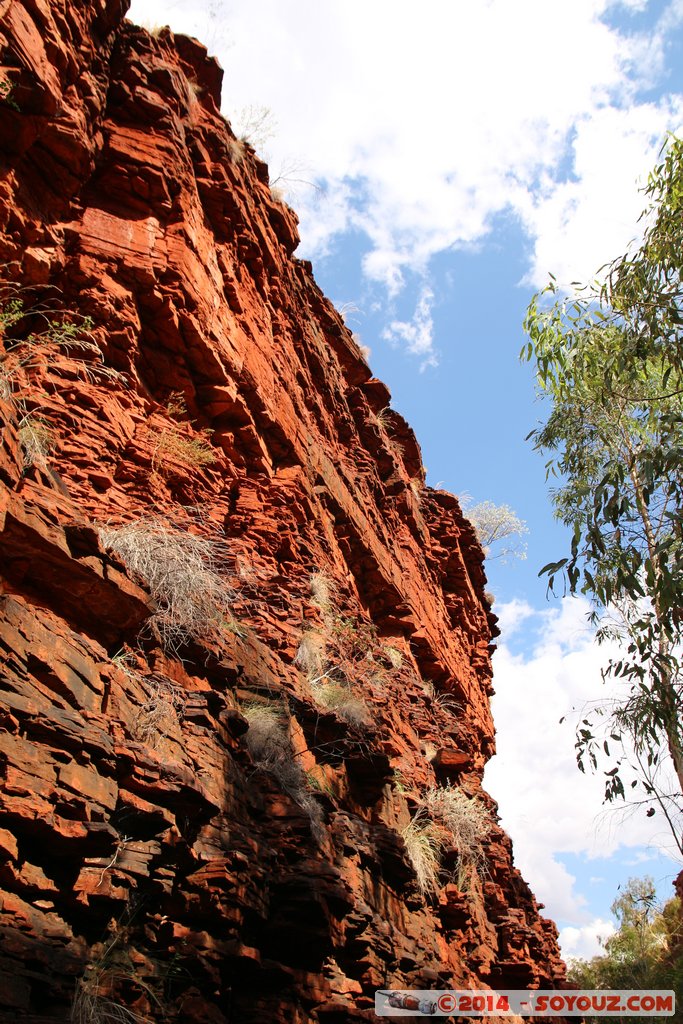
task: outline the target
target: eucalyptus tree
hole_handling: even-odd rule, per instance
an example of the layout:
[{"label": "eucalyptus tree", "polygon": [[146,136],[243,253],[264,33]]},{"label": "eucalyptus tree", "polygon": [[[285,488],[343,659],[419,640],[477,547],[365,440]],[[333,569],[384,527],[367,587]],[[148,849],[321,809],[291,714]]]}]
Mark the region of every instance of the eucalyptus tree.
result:
[{"label": "eucalyptus tree", "polygon": [[[548,454],[547,476],[558,483],[551,491],[556,516],[572,530],[568,556],[544,566],[551,589],[561,574],[570,592],[582,592],[591,598],[598,641],[618,640],[619,650],[606,671],[622,680],[621,696],[610,704],[598,703],[577,729],[578,767],[597,767],[600,754],[611,759],[612,767],[605,771],[607,800],[624,797],[628,761],[637,770],[630,787],[644,787],[644,798],[659,803],[683,854],[683,725],[683,671],[681,660],[683,617],[683,372],[681,267],[683,258],[683,143],[672,140],[661,164],[653,172],[647,190],[651,200],[641,247],[612,264],[602,286],[584,289],[571,299],[559,298],[555,282],[531,302],[524,325],[529,338],[521,357],[535,363],[537,387],[549,407],[547,420],[529,434],[536,449]],[[662,761],[669,755],[677,783],[670,793],[660,785]],[[597,736],[595,712],[608,720],[607,734]],[[548,308],[541,296],[554,294],[555,303]]]}]

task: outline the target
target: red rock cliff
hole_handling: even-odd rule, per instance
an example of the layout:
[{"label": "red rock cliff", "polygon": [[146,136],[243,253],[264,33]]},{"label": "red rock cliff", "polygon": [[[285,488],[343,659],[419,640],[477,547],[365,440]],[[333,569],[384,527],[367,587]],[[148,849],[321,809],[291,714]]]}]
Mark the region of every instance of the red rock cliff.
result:
[{"label": "red rock cliff", "polygon": [[[0,712],[0,1017],[12,1021],[91,1021],[340,1022],[372,1020],[375,988],[555,985],[563,978],[555,934],[512,862],[511,842],[495,823],[495,804],[481,789],[482,768],[494,751],[490,696],[492,617],[485,598],[481,550],[454,497],[425,487],[419,447],[337,313],[315,285],[310,265],[295,258],[296,217],[270,193],[267,169],[218,114],[222,71],[197,42],[164,30],[155,36],[123,20],[126,0],[1,0],[0,5],[0,227],[2,358],[0,366],[0,526],[2,705]],[[442,792],[475,796],[482,816],[475,857],[438,812]]]}]

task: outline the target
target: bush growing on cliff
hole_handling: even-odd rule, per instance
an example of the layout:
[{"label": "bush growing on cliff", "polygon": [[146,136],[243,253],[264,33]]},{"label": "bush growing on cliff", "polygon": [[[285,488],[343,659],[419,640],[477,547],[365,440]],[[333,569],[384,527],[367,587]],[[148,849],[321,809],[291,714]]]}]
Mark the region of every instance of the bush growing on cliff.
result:
[{"label": "bush growing on cliff", "polygon": [[334,712],[337,716],[351,725],[358,727],[367,727],[370,723],[369,711],[365,703],[355,696],[349,685],[326,678],[312,687],[312,691],[314,698],[319,705]]},{"label": "bush growing on cliff", "polygon": [[46,459],[55,446],[55,438],[53,432],[45,421],[28,412],[20,419],[18,434],[23,453],[25,467],[27,468]]},{"label": "bush growing on cliff", "polygon": [[226,579],[228,571],[227,552],[223,543],[171,527],[161,517],[149,516],[118,527],[103,526],[98,529],[101,542],[121,559],[132,574],[149,589],[156,608],[150,624],[154,633],[167,650],[173,651],[186,642],[204,637],[230,617],[230,606],[235,594]]},{"label": "bush growing on cliff", "polygon": [[70,356],[70,369],[76,368],[78,374],[92,383],[102,380],[126,381],[123,375],[104,364],[104,355],[92,332],[94,324],[91,318],[71,311],[58,313],[41,303],[26,304],[25,297],[30,289],[2,280],[3,272],[8,273],[10,268],[5,266],[0,272],[0,398],[11,403],[18,420],[18,433],[23,453],[25,470],[36,464],[44,463],[55,446],[55,436],[48,422],[36,414],[35,395],[41,388],[40,379],[47,374],[58,376],[68,370],[56,357],[60,354]]},{"label": "bush growing on cliff", "polygon": [[[4,341],[4,352],[0,358],[3,378],[12,391],[17,380],[24,384],[32,371],[49,367],[51,373],[59,373],[59,369],[49,357],[59,352],[71,356],[74,351],[79,353],[74,360],[78,372],[93,383],[99,379],[116,381],[125,384],[125,376],[104,364],[104,355],[93,333],[94,321],[73,311],[56,312],[39,305],[27,306],[15,285],[0,283],[0,334]],[[13,337],[24,323],[35,324],[35,328],[18,337]]]},{"label": "bush growing on cliff", "polygon": [[528,532],[527,526],[508,505],[496,505],[489,500],[469,507],[467,501],[463,501],[463,512],[472,525],[487,558],[492,559],[500,559],[505,562],[512,557],[526,559],[526,545],[521,541],[521,537]]},{"label": "bush growing on cliff", "polygon": [[408,856],[414,869],[418,886],[421,892],[425,895],[435,893],[439,887],[439,875],[442,855],[446,839],[444,832],[436,823],[423,819],[419,819],[415,816],[402,832],[402,836]]},{"label": "bush growing on cliff", "polygon": [[165,429],[160,432],[157,438],[152,459],[153,470],[166,469],[170,463],[176,462],[189,468],[193,468],[216,463],[216,454],[209,441],[207,436],[213,433],[209,427],[204,429],[199,436],[193,437],[186,434],[176,425]]},{"label": "bush growing on cliff", "polygon": [[251,701],[241,706],[240,711],[250,725],[245,737],[245,742],[256,766],[274,776],[283,790],[303,809],[310,818],[312,833],[319,839],[322,834],[322,813],[320,807],[311,793],[308,777],[293,753],[288,728],[287,716],[283,705]]},{"label": "bush growing on cliff", "polygon": [[216,460],[216,453],[209,440],[213,432],[211,428],[203,428],[197,433],[193,435],[186,431],[194,427],[195,421],[189,418],[185,397],[182,392],[174,392],[169,397],[166,407],[166,414],[174,419],[178,417],[186,417],[186,423],[171,422],[155,435],[155,444],[152,460],[152,468],[156,471],[163,471],[169,468],[169,464],[178,463],[190,468],[213,464]]},{"label": "bush growing on cliff", "polygon": [[438,887],[439,870],[443,854],[447,848],[454,848],[458,856],[457,880],[459,888],[466,889],[474,877],[483,875],[486,868],[484,844],[492,829],[493,823],[489,811],[481,802],[469,797],[460,789],[449,784],[443,787],[430,787],[424,793],[411,821],[402,833],[408,855],[413,865],[420,890],[424,893],[434,892]]}]

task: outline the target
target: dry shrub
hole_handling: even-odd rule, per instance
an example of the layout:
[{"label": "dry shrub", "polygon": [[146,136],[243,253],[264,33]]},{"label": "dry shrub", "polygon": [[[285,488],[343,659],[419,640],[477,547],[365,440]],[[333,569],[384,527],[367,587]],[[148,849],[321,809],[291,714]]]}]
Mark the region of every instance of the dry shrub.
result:
[{"label": "dry shrub", "polygon": [[368,727],[371,723],[369,712],[365,703],[356,697],[348,685],[335,682],[329,678],[311,687],[314,698],[319,705],[332,711],[341,719],[356,727]]},{"label": "dry shrub", "polygon": [[116,554],[128,568],[149,590],[157,609],[150,622],[153,632],[167,650],[174,651],[184,643],[204,637],[213,629],[219,628],[230,615],[230,605],[235,593],[225,579],[228,573],[226,547],[221,541],[208,539],[170,526],[161,517],[149,516],[118,527],[104,526],[98,530],[102,544]]},{"label": "dry shrub", "polygon": [[256,149],[262,149],[266,142],[276,134],[277,123],[272,112],[268,107],[257,105],[250,105],[240,109],[231,119],[235,135]]},{"label": "dry shrub", "polygon": [[141,706],[133,726],[133,735],[141,742],[155,748],[159,742],[181,719],[185,708],[186,700],[185,692],[164,679],[152,679],[148,698]]},{"label": "dry shrub", "polygon": [[423,894],[435,893],[438,889],[440,867],[445,838],[442,830],[431,821],[418,820],[414,818],[402,832],[402,837],[406,847],[406,851],[414,869],[418,886]]},{"label": "dry shrub", "polygon": [[319,631],[310,630],[303,633],[294,661],[294,664],[307,674],[310,679],[315,679],[323,674],[323,666],[325,654],[325,639]]},{"label": "dry shrub", "polygon": [[190,436],[175,425],[162,430],[158,435],[152,458],[152,468],[157,471],[161,469],[167,469],[169,463],[177,462],[189,468],[213,464],[216,460],[216,454],[206,435],[213,433],[211,428],[207,428],[198,436]]},{"label": "dry shrub", "polygon": [[289,735],[287,717],[283,705],[255,702],[246,702],[240,709],[250,726],[245,738],[246,745],[257,767],[273,775],[281,787],[309,816],[313,833],[316,838],[322,837],[322,814],[320,806],[311,794],[307,776],[293,753]]},{"label": "dry shrub", "polygon": [[397,670],[401,668],[403,663],[403,653],[397,648],[387,644],[383,649],[383,654],[393,669]]},{"label": "dry shrub", "polygon": [[332,604],[332,594],[334,589],[334,585],[328,576],[322,572],[315,572],[310,575],[309,582],[310,592],[314,603],[323,610],[326,611],[330,609]]},{"label": "dry shrub", "polygon": [[44,463],[56,445],[55,435],[47,422],[31,414],[25,414],[19,423],[18,434],[23,454],[24,467],[28,468],[34,465]]},{"label": "dry shrub", "polygon": [[460,888],[486,873],[486,862],[483,845],[492,830],[493,823],[489,812],[481,802],[469,797],[461,790],[450,784],[444,787],[431,787],[425,791],[410,823],[402,833],[408,854],[414,867],[419,888],[424,894],[433,893],[438,887],[439,869],[444,850],[452,846],[458,853],[457,881]]}]

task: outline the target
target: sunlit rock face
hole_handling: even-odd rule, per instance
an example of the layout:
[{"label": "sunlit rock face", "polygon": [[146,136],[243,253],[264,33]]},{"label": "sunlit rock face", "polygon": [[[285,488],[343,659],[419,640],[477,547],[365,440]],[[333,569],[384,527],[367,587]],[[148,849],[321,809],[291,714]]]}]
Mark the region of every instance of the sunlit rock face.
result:
[{"label": "sunlit rock face", "polygon": [[[269,189],[267,168],[219,115],[221,70],[198,42],[163,31],[153,34],[125,22],[122,0],[8,0],[0,5],[1,262],[0,637],[3,694],[0,709],[0,1018],[9,1021],[64,1021],[295,1022],[372,1020],[376,988],[556,986],[564,978],[553,924],[541,918],[480,782],[495,747],[489,703],[494,619],[485,600],[481,550],[454,497],[425,487],[419,447],[337,312],[317,288],[309,264],[296,258],[296,216]],[[470,850],[435,811],[441,790],[476,798],[487,819]],[[425,833],[437,850],[435,863],[424,859]]]}]

